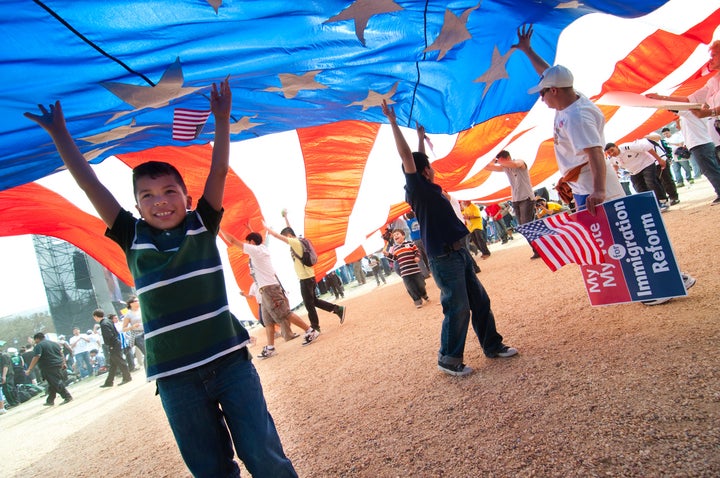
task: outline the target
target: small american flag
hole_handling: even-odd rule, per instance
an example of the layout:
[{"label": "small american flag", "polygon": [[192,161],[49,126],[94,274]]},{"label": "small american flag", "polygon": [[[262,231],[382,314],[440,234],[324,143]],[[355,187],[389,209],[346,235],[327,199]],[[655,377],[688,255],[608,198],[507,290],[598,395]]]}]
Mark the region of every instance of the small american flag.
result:
[{"label": "small american flag", "polygon": [[600,264],[604,262],[603,254],[588,230],[581,224],[572,220],[567,212],[563,212],[519,226],[516,229],[529,241],[548,266],[554,271],[567,264],[574,263],[585,265]]},{"label": "small american flag", "polygon": [[197,138],[201,131],[210,114],[210,110],[204,111],[181,108],[176,108],[174,112],[172,136],[174,140],[185,141],[189,141]]}]

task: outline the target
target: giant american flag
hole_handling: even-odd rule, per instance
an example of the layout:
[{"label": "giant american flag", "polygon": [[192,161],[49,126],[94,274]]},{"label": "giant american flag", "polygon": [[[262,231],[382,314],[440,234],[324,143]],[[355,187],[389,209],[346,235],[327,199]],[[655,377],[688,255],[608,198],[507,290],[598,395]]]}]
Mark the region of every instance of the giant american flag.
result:
[{"label": "giant american flag", "polygon": [[[207,110],[210,85],[228,76],[233,93],[231,164],[225,195],[223,229],[241,237],[247,225],[262,232],[264,220],[275,229],[285,226],[279,211],[287,207],[294,230],[312,240],[318,252],[317,277],[342,264],[354,262],[383,245],[379,229],[408,210],[403,191],[404,180],[391,133],[379,106],[384,98],[393,104],[402,125],[423,124],[433,145],[429,149],[437,183],[457,198],[495,203],[511,194],[505,175],[482,169],[502,148],[527,161],[533,185],[551,182],[557,169],[552,149],[552,110],[527,91],[539,78],[524,55],[513,48],[518,25],[534,24],[533,46],[548,62],[564,64],[573,71],[577,88],[590,98],[614,91],[688,94],[704,84],[703,67],[708,58],[707,48],[720,24],[720,0],[559,1],[555,0],[325,0],[321,2],[290,2],[283,0],[106,0],[100,1],[2,0],[0,8],[0,172],[0,236],[35,234],[60,238],[78,246],[127,283],[132,281],[121,250],[103,235],[104,225],[63,166],[48,136],[22,113],[61,99],[71,133],[99,176],[126,209],[134,210],[130,168],[149,159],[169,161],[181,171],[193,198],[201,195],[210,158],[214,119],[191,131],[189,142],[172,139],[175,109]],[[669,123],[673,117],[666,110],[604,106],[607,141],[623,142],[640,137]],[[245,256],[232,247],[226,253],[229,287],[248,289],[252,281]],[[291,262],[278,260],[278,273],[297,304],[301,299]],[[411,144],[418,140],[414,130],[404,130]]]}]

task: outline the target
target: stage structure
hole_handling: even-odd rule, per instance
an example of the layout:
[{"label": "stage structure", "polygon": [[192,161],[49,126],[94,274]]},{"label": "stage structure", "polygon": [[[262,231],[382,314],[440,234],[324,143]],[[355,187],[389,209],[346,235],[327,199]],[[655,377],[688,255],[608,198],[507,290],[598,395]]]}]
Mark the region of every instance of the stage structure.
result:
[{"label": "stage structure", "polygon": [[58,334],[71,335],[73,327],[78,326],[82,333],[92,328],[95,323],[92,318],[92,312],[99,307],[107,313],[118,313],[124,306],[124,299],[133,293],[132,289],[121,281],[95,260],[84,252],[68,242],[49,236],[33,235],[33,243],[46,294],[51,316]]}]

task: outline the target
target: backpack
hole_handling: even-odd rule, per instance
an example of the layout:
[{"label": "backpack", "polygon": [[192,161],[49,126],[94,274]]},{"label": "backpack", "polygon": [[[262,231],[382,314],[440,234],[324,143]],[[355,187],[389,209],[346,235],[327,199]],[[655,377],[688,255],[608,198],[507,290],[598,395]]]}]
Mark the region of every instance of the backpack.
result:
[{"label": "backpack", "polygon": [[291,252],[293,256],[299,260],[304,266],[311,267],[317,263],[317,255],[312,244],[308,239],[304,238],[297,238],[301,243],[303,250],[302,256],[298,255],[291,247]]},{"label": "backpack", "polygon": [[684,146],[679,146],[681,147],[676,148],[675,153],[676,157],[683,159],[688,159],[692,156],[688,148]]}]

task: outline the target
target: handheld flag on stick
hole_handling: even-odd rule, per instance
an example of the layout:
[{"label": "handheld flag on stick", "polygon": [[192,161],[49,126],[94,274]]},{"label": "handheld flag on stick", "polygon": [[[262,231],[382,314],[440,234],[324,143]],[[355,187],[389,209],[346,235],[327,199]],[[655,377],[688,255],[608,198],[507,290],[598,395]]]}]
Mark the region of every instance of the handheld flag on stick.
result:
[{"label": "handheld flag on stick", "polygon": [[590,233],[583,225],[571,219],[567,211],[519,226],[516,229],[529,241],[551,270],[555,271],[567,264],[574,263],[585,265],[592,265],[604,263],[603,254]]}]

